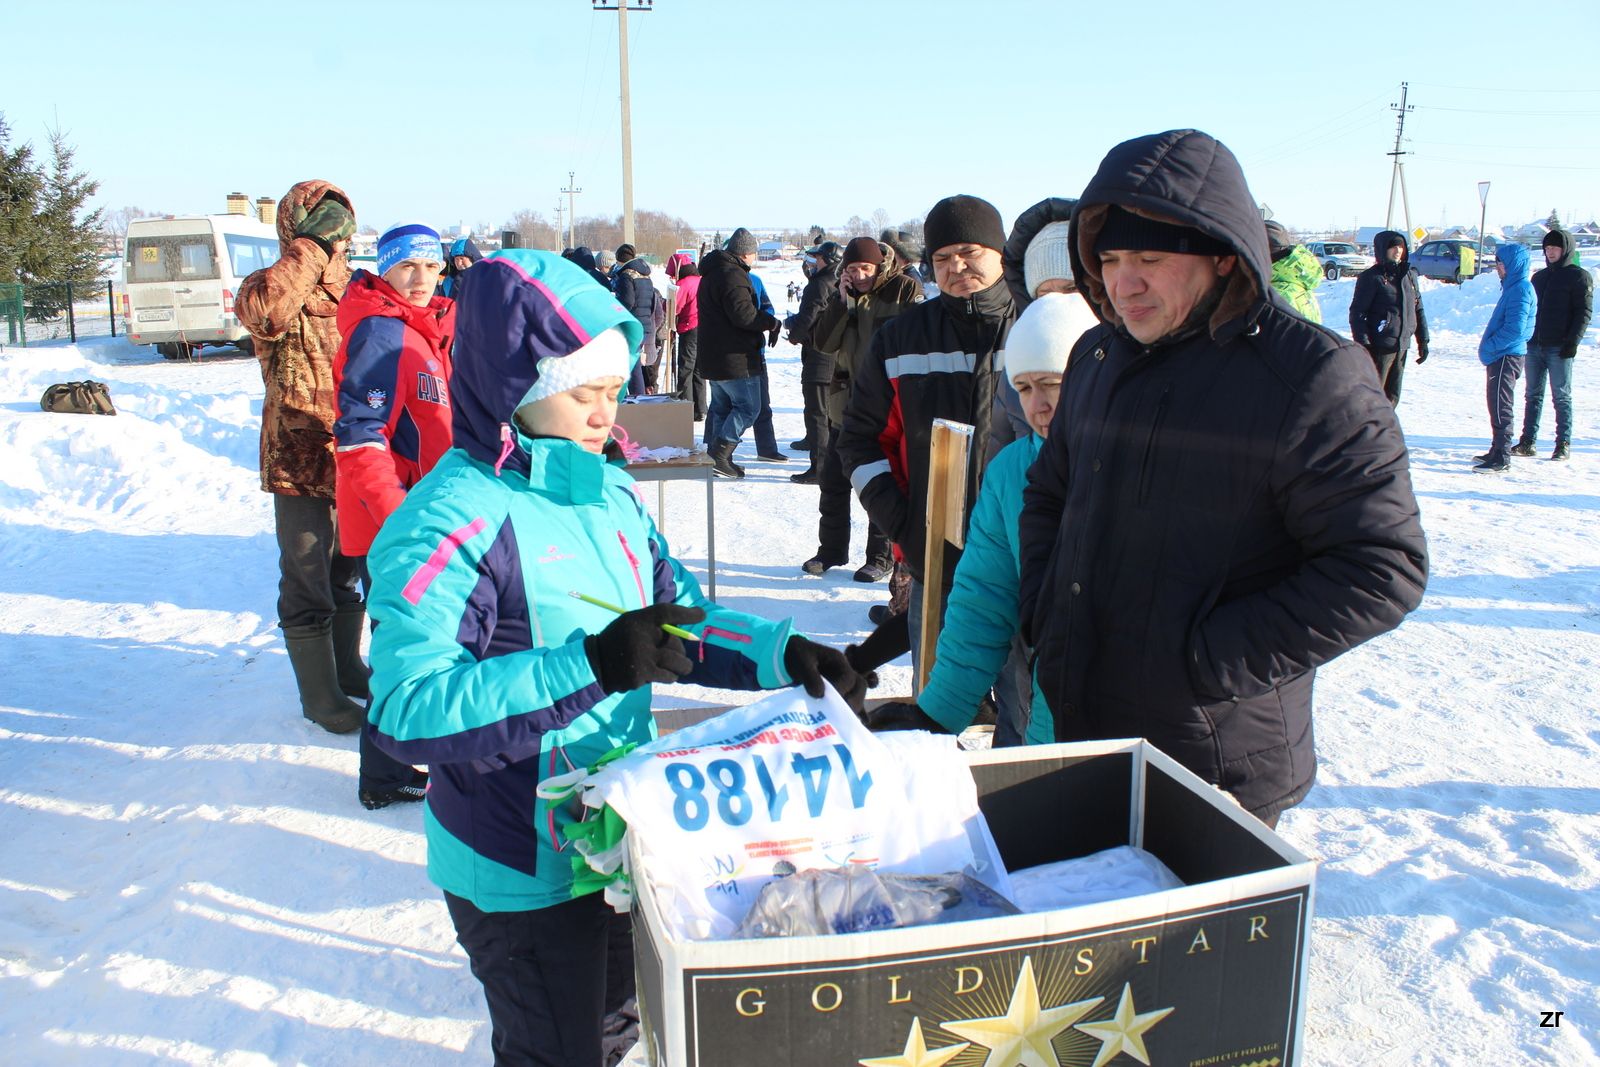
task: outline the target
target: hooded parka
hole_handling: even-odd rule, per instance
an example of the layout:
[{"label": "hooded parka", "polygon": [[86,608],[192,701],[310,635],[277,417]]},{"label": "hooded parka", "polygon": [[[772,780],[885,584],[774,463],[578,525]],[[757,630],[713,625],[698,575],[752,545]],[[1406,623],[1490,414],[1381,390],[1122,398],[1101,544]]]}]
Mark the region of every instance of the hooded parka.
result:
[{"label": "hooded parka", "polygon": [[[1419,343],[1419,359],[1425,358],[1429,340],[1429,333],[1420,294],[1419,276],[1409,262],[1409,249],[1404,235],[1387,229],[1374,237],[1374,250],[1377,262],[1358,276],[1349,311],[1351,338],[1369,352],[1385,393],[1396,406],[1400,397],[1406,358],[1413,336]],[[1395,263],[1388,262],[1387,250],[1396,245],[1401,248],[1401,259]]]},{"label": "hooded parka", "polygon": [[630,610],[670,602],[706,609],[687,682],[741,690],[792,685],[782,661],[791,626],[719,607],[706,599],[652,523],[623,467],[564,438],[531,438],[515,427],[512,414],[533,383],[540,358],[567,355],[606,329],[621,326],[635,352],[642,337],[637,320],[575,267],[549,253],[515,250],[493,254],[463,277],[453,385],[455,447],[410,492],[371,546],[373,616],[371,738],[398,760],[430,765],[425,817],[429,878],[484,911],[527,910],[555,905],[573,897],[573,868],[563,827],[575,817],[569,806],[536,797],[539,780],[593,763],[616,747],[655,737],[650,688],[606,694],[585,651],[584,638],[602,631],[616,615],[568,595],[579,591]]},{"label": "hooded parka", "polygon": [[1537,315],[1532,343],[1556,349],[1561,358],[1571,359],[1575,357],[1591,318],[1593,281],[1589,271],[1583,268],[1571,233],[1558,227],[1545,236],[1544,244],[1559,242],[1563,252],[1558,261],[1535,272],[1531,281],[1537,297]]},{"label": "hooded parka", "polygon": [[[1311,691],[1317,666],[1394,626],[1420,601],[1426,577],[1426,549],[1402,435],[1363,350],[1295,314],[1270,296],[1267,242],[1256,204],[1231,153],[1203,132],[1173,131],[1128,141],[1109,152],[1079,203],[1071,228],[1073,269],[1082,293],[1112,330],[1086,334],[1073,352],[1050,433],[1030,474],[1020,521],[1020,616],[1059,741],[1142,736],[1265,819],[1302,800],[1314,780]],[[1150,346],[1129,335],[1108,297],[1094,243],[1111,204],[1192,227],[1237,249],[1235,268],[1194,321]]]},{"label": "hooded parka", "polygon": [[349,198],[336,186],[322,179],[297,183],[279,202],[276,219],[281,258],[273,265],[254,272],[242,282],[235,308],[241,323],[250,331],[264,380],[260,458],[261,487],[268,493],[333,499],[336,494],[333,425],[338,416],[333,377],[333,361],[341,342],[336,320],[339,301],[352,275],[344,256],[334,256],[313,238],[296,236],[296,228],[324,198],[333,198],[350,208]]}]

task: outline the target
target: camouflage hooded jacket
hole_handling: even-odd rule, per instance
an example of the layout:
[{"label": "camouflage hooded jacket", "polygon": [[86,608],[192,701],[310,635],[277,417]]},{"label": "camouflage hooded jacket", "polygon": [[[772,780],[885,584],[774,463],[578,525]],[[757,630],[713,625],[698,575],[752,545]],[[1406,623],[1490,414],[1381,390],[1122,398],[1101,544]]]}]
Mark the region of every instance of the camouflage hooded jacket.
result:
[{"label": "camouflage hooded jacket", "polygon": [[265,385],[262,418],[260,468],[264,492],[334,499],[335,480],[333,425],[338,415],[332,367],[340,342],[336,319],[337,304],[352,274],[343,254],[332,257],[314,240],[295,237],[296,229],[310,211],[327,196],[351,206],[343,191],[325,180],[298,182],[280,202],[276,219],[282,257],[274,265],[252,273],[242,284],[236,305],[238,317],[252,334]]}]

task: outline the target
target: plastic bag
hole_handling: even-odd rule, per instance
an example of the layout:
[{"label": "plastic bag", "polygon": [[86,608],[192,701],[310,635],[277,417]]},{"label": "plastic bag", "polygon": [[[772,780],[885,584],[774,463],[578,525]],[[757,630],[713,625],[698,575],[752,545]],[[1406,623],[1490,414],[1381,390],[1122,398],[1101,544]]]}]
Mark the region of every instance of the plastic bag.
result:
[{"label": "plastic bag", "polygon": [[909,875],[877,872],[863,867],[805,870],[765,885],[734,937],[755,938],[838,934],[952,922],[1019,914],[1018,907],[964,872],[930,875]]},{"label": "plastic bag", "polygon": [[[797,689],[784,690],[647,744],[580,781],[549,780],[540,786],[541,797],[578,791],[584,805],[619,816],[642,864],[646,865],[669,936],[691,940],[731,936],[764,885],[793,871],[849,865],[920,874],[967,870],[1003,894],[1008,891],[1003,868],[980,812],[970,772],[952,737],[906,736],[892,743],[870,733],[831,688],[820,701]],[[607,881],[606,898],[621,910],[629,906],[633,882],[626,843],[613,834],[588,834],[588,828],[610,826],[606,818],[579,822],[580,839],[571,831],[579,858]]]},{"label": "plastic bag", "polygon": [[1130,846],[1119,846],[1086,856],[1011,872],[1011,897],[1022,910],[1029,913],[1055,910],[1120,899],[1182,887],[1184,883],[1159,859],[1147,851]]}]

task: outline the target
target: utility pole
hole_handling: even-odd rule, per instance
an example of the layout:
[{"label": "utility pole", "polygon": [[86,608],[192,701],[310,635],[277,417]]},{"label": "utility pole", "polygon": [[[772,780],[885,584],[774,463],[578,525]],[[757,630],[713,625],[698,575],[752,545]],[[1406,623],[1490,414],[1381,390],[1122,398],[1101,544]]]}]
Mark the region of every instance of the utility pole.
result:
[{"label": "utility pole", "polygon": [[1411,222],[1409,212],[1409,201],[1405,183],[1403,157],[1406,153],[1401,150],[1404,124],[1407,113],[1415,108],[1407,104],[1408,82],[1402,82],[1402,92],[1400,102],[1396,104],[1391,103],[1390,107],[1397,112],[1397,131],[1394,150],[1389,154],[1393,159],[1390,191],[1386,217],[1385,228],[1392,229],[1395,186],[1398,181],[1404,211],[1407,239],[1410,240]]},{"label": "utility pole", "polygon": [[[563,226],[564,208],[559,199],[554,207],[557,223],[557,239],[560,240],[563,232]],[[569,243],[565,246],[569,248],[575,247]]]},{"label": "utility pole", "polygon": [[575,195],[582,192],[581,188],[576,187],[574,179],[576,173],[569,170],[569,179],[568,186],[560,191],[568,196],[568,234],[567,247],[576,247],[575,234],[575,210],[574,199]]},{"label": "utility pole", "polygon": [[624,243],[632,244],[634,240],[634,218],[632,180],[631,117],[628,52],[627,13],[631,10],[637,12],[653,11],[653,0],[615,0],[615,4],[602,0],[592,0],[593,11],[617,10],[619,17],[619,57],[621,112],[622,185],[623,191],[622,232]]}]

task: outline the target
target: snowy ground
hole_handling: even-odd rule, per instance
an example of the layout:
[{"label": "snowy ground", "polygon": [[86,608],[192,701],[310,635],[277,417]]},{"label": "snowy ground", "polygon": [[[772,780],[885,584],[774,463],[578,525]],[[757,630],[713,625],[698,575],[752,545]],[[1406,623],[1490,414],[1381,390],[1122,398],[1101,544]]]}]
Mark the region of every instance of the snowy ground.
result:
[{"label": "snowy ground", "polygon": [[[490,1058],[485,1013],[437,892],[426,882],[417,808],[364,812],[355,799],[355,740],[325,734],[301,720],[273,611],[276,565],[269,504],[255,476],[261,385],[254,362],[229,353],[178,364],[110,339],[0,352],[0,917],[0,1059],[10,1063],[486,1063]],[[1399,630],[1342,658],[1319,676],[1319,785],[1279,830],[1320,860],[1305,1043],[1308,1065],[1600,1064],[1600,669],[1600,440],[1595,435],[1595,333],[1578,360],[1578,433],[1571,464],[1521,460],[1507,476],[1474,475],[1467,459],[1486,445],[1482,371],[1474,347],[1498,287],[1491,275],[1461,287],[1429,286],[1434,357],[1408,370],[1403,415],[1433,557],[1427,600]],[[809,579],[797,567],[813,552],[816,490],[787,481],[798,468],[747,459],[748,480],[717,485],[718,585],[723,601],[754,612],[795,615],[801,627],[832,643],[859,638],[884,588],[851,582],[849,568]],[[91,376],[108,382],[122,414],[115,419],[42,414],[36,402],[47,383]],[[705,566],[703,492],[669,485],[669,538],[694,570]],[[784,344],[771,364],[781,443],[801,435],[797,352]],[[1342,326],[1352,281],[1323,286],[1328,322]],[[747,699],[746,694],[668,693],[664,704]],[[776,298],[793,275],[787,266],[763,271]],[[908,668],[889,670],[888,691],[908,688]]]}]

